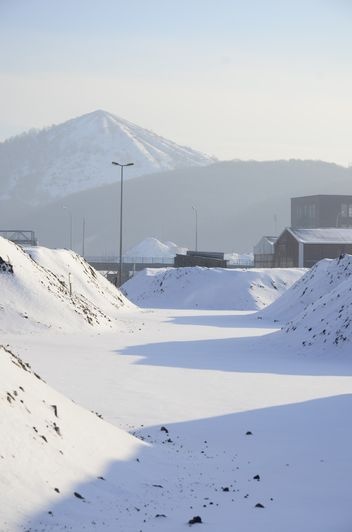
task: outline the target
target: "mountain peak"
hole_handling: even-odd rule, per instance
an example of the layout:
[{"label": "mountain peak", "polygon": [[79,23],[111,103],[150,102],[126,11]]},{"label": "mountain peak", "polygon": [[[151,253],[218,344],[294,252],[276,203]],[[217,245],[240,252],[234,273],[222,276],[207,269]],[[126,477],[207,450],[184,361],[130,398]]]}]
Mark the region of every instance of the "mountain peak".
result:
[{"label": "mountain peak", "polygon": [[126,173],[126,179],[152,173],[196,166],[204,166],[213,163],[216,159],[186,147],[179,145],[135,124],[102,109],[98,109],[49,128],[12,138],[0,145],[0,177],[2,184],[2,199],[15,197],[27,202],[27,198],[31,198],[31,203],[38,203],[65,196],[69,194],[111,183],[116,181],[116,170],[111,164],[112,160],[131,161],[135,164]]}]

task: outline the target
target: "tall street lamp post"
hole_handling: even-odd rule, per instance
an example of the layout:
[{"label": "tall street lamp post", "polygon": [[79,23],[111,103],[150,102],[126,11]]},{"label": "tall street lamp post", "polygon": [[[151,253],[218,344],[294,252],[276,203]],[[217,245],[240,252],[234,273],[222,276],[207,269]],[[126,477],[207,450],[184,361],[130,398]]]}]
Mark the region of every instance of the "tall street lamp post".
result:
[{"label": "tall street lamp post", "polygon": [[69,234],[70,238],[69,243],[69,249],[73,250],[72,249],[72,239],[73,223],[72,212],[68,207],[64,205],[63,208],[63,209],[67,211],[69,215],[70,226],[70,230]]},{"label": "tall street lamp post", "polygon": [[115,165],[119,166],[121,170],[121,178],[120,201],[120,230],[119,263],[119,286],[121,286],[122,282],[122,255],[123,233],[123,171],[124,167],[135,165],[132,162],[125,164],[118,163],[113,161],[112,164]]},{"label": "tall street lamp post", "polygon": [[198,251],[198,212],[197,210],[193,205],[192,208],[195,214],[195,251]]}]

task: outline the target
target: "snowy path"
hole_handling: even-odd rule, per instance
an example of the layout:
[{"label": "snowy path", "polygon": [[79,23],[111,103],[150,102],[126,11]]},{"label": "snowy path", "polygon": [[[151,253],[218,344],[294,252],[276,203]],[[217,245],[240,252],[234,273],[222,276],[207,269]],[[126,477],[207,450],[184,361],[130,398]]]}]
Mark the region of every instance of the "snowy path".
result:
[{"label": "snowy path", "polygon": [[348,374],[352,366],[347,361],[297,355],[275,341],[275,329],[260,327],[262,323],[248,312],[154,310],[134,312],[123,318],[124,326],[119,334],[85,335],[34,335],[30,337],[14,337],[10,342],[53,387],[87,408],[103,412],[104,418],[122,427],[185,421],[291,403],[351,392],[352,379]]},{"label": "snowy path", "polygon": [[[243,532],[345,532],[352,523],[350,493],[352,432],[350,418],[352,403],[352,362],[342,355],[319,357],[319,353],[301,354],[290,351],[278,338],[273,329],[266,329],[263,323],[250,313],[215,311],[145,310],[124,315],[120,333],[95,335],[26,335],[9,337],[8,342],[52,386],[88,409],[101,413],[105,419],[140,436],[154,445],[139,458],[151,472],[151,485],[130,485],[131,497],[125,503],[130,509],[144,501],[148,508],[143,515],[137,510],[119,517],[121,532],[136,530],[180,531],[184,529],[189,518],[199,514],[203,521],[202,530],[229,532],[237,529]],[[62,530],[67,522],[68,506],[53,509],[58,516],[57,527],[43,526],[43,530]],[[89,529],[89,510],[71,530]],[[121,465],[112,464],[103,477],[121,475]],[[117,530],[106,515],[106,523],[96,530]],[[93,487],[83,482],[78,491],[88,493]],[[47,523],[44,516],[39,516],[37,523]],[[169,432],[160,431],[163,424]],[[255,508],[258,502],[266,508]],[[158,513],[168,516],[155,518]]]}]

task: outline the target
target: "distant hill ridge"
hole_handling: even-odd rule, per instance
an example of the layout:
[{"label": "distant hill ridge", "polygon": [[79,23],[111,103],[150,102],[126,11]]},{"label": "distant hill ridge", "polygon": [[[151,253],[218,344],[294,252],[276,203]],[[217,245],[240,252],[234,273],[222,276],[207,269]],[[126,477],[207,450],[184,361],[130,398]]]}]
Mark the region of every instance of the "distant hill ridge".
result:
[{"label": "distant hill ridge", "polygon": [[126,178],[164,171],[211,164],[216,159],[189,148],[179,145],[133,123],[102,110],[98,110],[39,131],[33,130],[0,143],[0,178],[2,185],[0,199],[17,199],[35,205],[78,192],[115,182],[119,177],[118,169],[110,164],[113,159],[124,163],[132,161],[135,165],[125,172]]},{"label": "distant hill ridge", "polygon": [[[239,161],[218,162],[204,167],[195,167],[151,174],[127,180],[124,191],[124,252],[151,235],[163,242],[170,240],[190,249],[195,246],[195,215],[192,205],[198,209],[198,247],[203,250],[247,253],[264,234],[275,234],[290,224],[290,197],[312,194],[349,194],[351,190],[352,169],[325,162],[292,160],[271,162]],[[33,209],[22,202],[13,200],[0,202],[0,228],[26,228],[35,230],[41,246],[67,247],[69,243],[69,218],[62,205],[66,205],[73,214],[73,246],[76,251],[82,251],[82,218],[86,219],[86,239],[85,254],[90,255],[116,255],[118,244],[120,184],[117,178],[114,183],[82,191]]]}]

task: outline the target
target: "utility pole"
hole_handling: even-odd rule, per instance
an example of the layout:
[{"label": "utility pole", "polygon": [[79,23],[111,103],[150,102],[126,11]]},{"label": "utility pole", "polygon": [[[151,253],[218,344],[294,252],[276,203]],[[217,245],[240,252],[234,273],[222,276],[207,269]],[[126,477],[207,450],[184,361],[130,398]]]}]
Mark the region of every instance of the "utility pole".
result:
[{"label": "utility pole", "polygon": [[121,181],[120,192],[120,231],[119,254],[119,287],[122,283],[122,271],[123,263],[122,259],[123,239],[123,171],[124,167],[135,165],[132,162],[125,164],[118,163],[113,161],[112,164],[119,166],[121,170],[120,177]]}]

